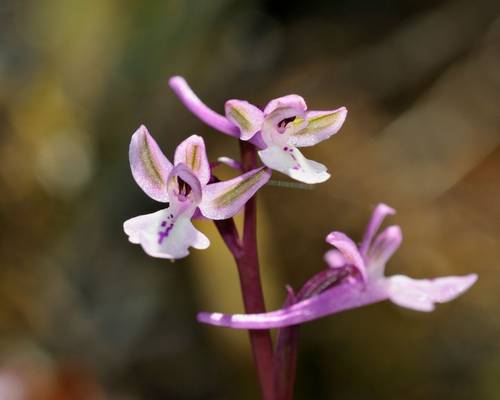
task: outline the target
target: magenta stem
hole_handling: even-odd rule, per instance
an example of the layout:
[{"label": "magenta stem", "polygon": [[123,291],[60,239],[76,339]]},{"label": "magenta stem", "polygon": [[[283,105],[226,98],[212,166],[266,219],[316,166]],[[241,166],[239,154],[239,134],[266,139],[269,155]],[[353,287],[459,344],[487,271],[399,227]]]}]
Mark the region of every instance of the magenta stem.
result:
[{"label": "magenta stem", "polygon": [[[242,241],[243,247],[243,254],[236,259],[238,267],[243,298],[246,313],[260,313],[266,311],[263,292],[261,283],[257,244],[257,212],[256,196],[254,196],[245,204],[244,215],[243,237]],[[250,339],[254,358],[261,387],[262,397],[265,400],[274,400],[273,375],[273,348],[271,336],[269,330],[249,330]],[[240,145],[243,168],[244,172],[248,171],[257,167],[257,155],[255,146],[247,142],[240,141]]]},{"label": "magenta stem", "polygon": [[[261,282],[257,246],[256,196],[253,196],[245,205],[244,214],[243,237],[240,239],[233,219],[214,221],[218,230],[233,256],[238,268],[244,306],[246,313],[262,313],[266,312],[263,292]],[[269,330],[249,330],[250,339],[254,361],[256,368],[263,400],[275,400],[273,369],[273,345]],[[243,171],[248,171],[257,167],[257,156],[255,146],[247,142],[240,141]]]}]

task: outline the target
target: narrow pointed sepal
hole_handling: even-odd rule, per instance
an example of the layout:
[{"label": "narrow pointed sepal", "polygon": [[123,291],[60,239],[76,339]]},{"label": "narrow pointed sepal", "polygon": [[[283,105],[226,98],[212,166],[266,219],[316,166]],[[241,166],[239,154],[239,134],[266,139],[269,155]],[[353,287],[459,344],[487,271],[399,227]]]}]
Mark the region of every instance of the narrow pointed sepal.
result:
[{"label": "narrow pointed sepal", "polygon": [[145,126],[141,126],[133,135],[131,141],[129,149],[129,159],[132,173],[136,182],[147,195],[157,201],[164,202],[168,202],[167,183],[167,179],[169,174],[172,169],[172,165],[162,152],[156,142],[150,134]]},{"label": "narrow pointed sepal", "polygon": [[330,111],[308,111],[306,114],[306,123],[304,128],[297,131],[292,134],[289,140],[289,143],[298,147],[305,147],[315,145],[329,138],[340,130],[344,123],[347,116],[347,110],[344,106],[338,109]]},{"label": "narrow pointed sepal", "polygon": [[369,248],[365,257],[365,264],[369,266],[370,272],[376,276],[384,276],[385,263],[387,262],[400,246],[403,238],[401,228],[398,226],[394,225],[388,227],[375,237],[375,239]]},{"label": "narrow pointed sepal", "polygon": [[201,212],[205,217],[216,220],[225,219],[229,218],[237,214],[244,205],[256,192],[260,188],[271,178],[271,171],[266,168],[257,168],[246,173],[236,178],[226,181],[210,184],[203,188],[203,199],[199,207]]},{"label": "narrow pointed sepal", "polygon": [[374,209],[372,213],[364,234],[362,242],[360,246],[360,252],[364,257],[368,249],[372,242],[374,236],[379,229],[382,224],[384,220],[387,216],[396,214],[395,209],[383,203],[379,203]]}]

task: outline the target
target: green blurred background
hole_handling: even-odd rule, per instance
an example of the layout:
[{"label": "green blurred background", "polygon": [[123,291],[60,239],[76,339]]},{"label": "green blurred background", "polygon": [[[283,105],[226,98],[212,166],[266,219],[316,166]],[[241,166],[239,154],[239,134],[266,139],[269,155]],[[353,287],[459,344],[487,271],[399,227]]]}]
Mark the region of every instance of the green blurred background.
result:
[{"label": "green blurred background", "polygon": [[[0,9],[0,400],[137,400],[258,399],[258,393],[246,333],[201,326],[194,321],[197,310],[242,311],[237,275],[231,258],[208,221],[198,225],[211,239],[213,246],[174,263],[149,258],[122,233],[122,222],[129,217],[157,210],[160,206],[145,196],[132,180],[127,159],[130,135],[144,122],[170,157],[178,141],[196,132],[206,138],[210,158],[238,155],[237,143],[205,126],[184,109],[167,86],[170,75],[183,74],[203,100],[220,112],[228,98],[242,98],[263,106],[271,98],[290,93],[303,94],[311,109],[330,109],[345,105],[349,110],[347,122],[337,137],[305,151],[306,155],[329,166],[334,178],[310,191],[268,185],[259,193],[260,244],[268,307],[277,308],[285,297],[284,284],[296,287],[323,267],[324,235],[337,228],[359,239],[373,205],[382,200],[399,210],[390,222],[402,225],[405,241],[388,266],[388,272],[423,277],[477,272],[481,278],[469,293],[427,315],[383,303],[318,320],[302,328],[296,399],[500,399],[499,247],[500,243],[500,1],[496,0],[407,0],[242,1],[234,0],[1,0]],[[287,180],[276,172],[273,180]]]}]

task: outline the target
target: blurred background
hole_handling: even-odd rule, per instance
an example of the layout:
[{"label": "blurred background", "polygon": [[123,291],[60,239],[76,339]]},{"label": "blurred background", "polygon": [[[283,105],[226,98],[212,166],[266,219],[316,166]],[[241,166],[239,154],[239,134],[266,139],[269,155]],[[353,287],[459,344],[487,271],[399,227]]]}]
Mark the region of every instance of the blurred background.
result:
[{"label": "blurred background", "polygon": [[[268,184],[259,194],[260,246],[268,307],[277,308],[284,299],[286,282],[296,288],[323,267],[324,237],[335,228],[359,240],[372,208],[382,200],[399,211],[389,222],[401,224],[406,239],[387,270],[420,278],[477,272],[481,278],[468,294],[428,315],[402,309],[386,302],[306,324],[301,331],[296,399],[496,399],[500,398],[500,251],[500,2],[496,0],[364,0],[254,1],[246,0],[86,0],[2,0],[0,4],[0,400],[133,400],[258,399],[258,392],[246,333],[198,325],[195,320],[197,310],[242,312],[236,267],[209,222],[197,224],[210,238],[213,246],[174,263],[148,258],[139,247],[129,244],[122,230],[123,220],[161,208],[136,186],[128,168],[128,145],[132,132],[144,122],[170,158],[177,142],[195,132],[206,137],[210,157],[238,156],[237,142],[204,126],[182,106],[166,84],[170,75],[182,74],[206,103],[222,113],[225,99],[240,98],[262,106],[271,98],[290,93],[303,94],[311,109],[330,109],[345,105],[350,110],[347,121],[339,135],[303,152],[310,158],[328,165],[334,178],[310,191]],[[273,181],[288,180],[275,172]],[[233,174],[222,167],[221,176]]]}]

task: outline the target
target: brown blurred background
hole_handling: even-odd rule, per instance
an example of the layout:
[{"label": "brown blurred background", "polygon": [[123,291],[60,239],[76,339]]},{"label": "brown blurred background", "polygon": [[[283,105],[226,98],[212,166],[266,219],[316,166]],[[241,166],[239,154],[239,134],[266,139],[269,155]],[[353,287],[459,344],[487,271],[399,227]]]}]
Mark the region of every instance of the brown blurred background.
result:
[{"label": "brown blurred background", "polygon": [[[257,390],[246,334],[198,325],[195,320],[197,310],[242,311],[238,283],[232,260],[208,221],[198,225],[211,239],[212,247],[173,264],[147,257],[138,246],[129,245],[120,225],[126,218],[160,209],[132,181],[127,158],[129,138],[140,123],[145,123],[170,157],[177,142],[195,132],[206,137],[210,157],[237,156],[237,143],[205,126],[182,107],[166,84],[170,75],[183,74],[206,103],[222,112],[225,99],[242,98],[263,106],[272,97],[292,93],[304,95],[311,109],[350,108],[347,121],[339,136],[303,152],[330,167],[333,179],[308,191],[267,185],[260,193],[260,243],[268,307],[277,308],[285,296],[284,284],[296,287],[323,266],[324,236],[335,228],[359,239],[373,205],[382,200],[399,210],[390,222],[402,225],[405,241],[388,266],[388,272],[423,277],[477,272],[481,278],[468,294],[430,314],[421,314],[384,303],[319,320],[302,327],[296,399],[496,399],[500,398],[500,262],[500,2],[496,0],[405,0],[311,0],[307,1],[169,0],[120,1],[116,0],[2,0],[0,7],[0,400],[134,400],[257,399]],[[273,180],[287,180],[276,172]]]}]

